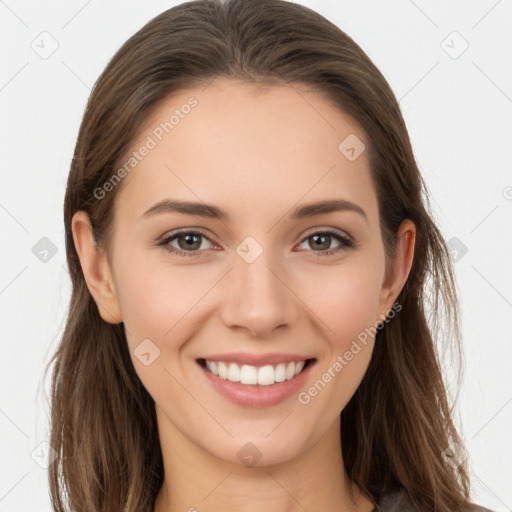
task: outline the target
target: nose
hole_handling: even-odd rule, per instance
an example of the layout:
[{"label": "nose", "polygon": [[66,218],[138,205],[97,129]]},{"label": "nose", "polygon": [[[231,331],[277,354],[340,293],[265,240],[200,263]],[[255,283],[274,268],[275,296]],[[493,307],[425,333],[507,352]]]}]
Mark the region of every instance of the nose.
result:
[{"label": "nose", "polygon": [[296,323],[300,315],[300,301],[290,285],[282,265],[277,265],[269,251],[265,251],[254,261],[250,263],[237,255],[234,261],[234,268],[229,274],[226,286],[226,294],[221,313],[222,320],[226,326],[248,331],[253,337],[268,338],[279,328],[289,327]]}]

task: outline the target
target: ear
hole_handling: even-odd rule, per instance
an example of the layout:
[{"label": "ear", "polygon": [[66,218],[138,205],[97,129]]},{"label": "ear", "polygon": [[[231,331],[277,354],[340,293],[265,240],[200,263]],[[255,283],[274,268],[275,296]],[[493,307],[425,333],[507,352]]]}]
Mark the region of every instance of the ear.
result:
[{"label": "ear", "polygon": [[83,211],[77,211],[72,218],[72,230],[75,247],[78,255],[86,283],[90,292],[98,307],[99,312],[104,321],[108,323],[115,324],[122,322],[122,318],[118,300],[112,276],[109,266],[105,251],[96,245],[93,235],[92,228],[88,214]]},{"label": "ear", "polygon": [[410,219],[405,219],[401,224],[397,236],[397,242],[395,258],[392,267],[392,271],[389,276],[385,276],[381,291],[378,314],[380,313],[379,322],[384,320],[406,282],[413,263],[416,232],[415,224]]}]

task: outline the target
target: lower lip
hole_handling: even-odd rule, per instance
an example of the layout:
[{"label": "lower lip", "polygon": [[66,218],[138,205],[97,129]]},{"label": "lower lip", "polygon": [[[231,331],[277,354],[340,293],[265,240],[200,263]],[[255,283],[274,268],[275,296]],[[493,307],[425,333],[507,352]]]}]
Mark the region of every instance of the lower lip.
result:
[{"label": "lower lip", "polygon": [[234,382],[218,377],[202,366],[198,363],[198,365],[213,387],[218,393],[230,401],[238,405],[246,406],[256,408],[261,408],[275,405],[285,400],[291,396],[297,393],[306,380],[311,369],[316,361],[311,361],[304,370],[292,379],[266,386],[258,385],[245,385],[238,382]]}]

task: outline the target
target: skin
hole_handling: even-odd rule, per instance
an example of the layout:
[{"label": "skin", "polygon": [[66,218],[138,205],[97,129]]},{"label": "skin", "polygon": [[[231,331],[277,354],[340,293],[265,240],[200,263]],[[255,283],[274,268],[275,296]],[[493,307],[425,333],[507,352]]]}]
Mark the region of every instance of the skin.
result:
[{"label": "skin", "polygon": [[[363,379],[375,342],[371,335],[367,344],[306,406],[299,403],[295,394],[279,404],[264,408],[243,407],[229,402],[210,386],[194,359],[214,353],[244,351],[253,353],[290,352],[318,358],[303,390],[311,386],[346,351],[361,332],[385,318],[409,275],[414,253],[415,225],[406,219],[400,227],[393,271],[386,276],[384,252],[379,225],[378,206],[365,151],[352,162],[337,147],[350,133],[365,141],[364,133],[353,120],[327,102],[320,94],[297,85],[263,87],[219,78],[207,87],[187,90],[166,99],[150,114],[132,148],[138,148],[150,132],[193,95],[199,103],[124,179],[116,199],[113,237],[107,252],[93,245],[88,215],[77,211],[71,226],[86,281],[103,319],[110,323],[124,322],[130,351],[137,374],[155,402],[166,477],[155,504],[155,511],[258,511],[289,512],[312,510],[371,512],[373,505],[345,476],[341,453],[339,415]],[[213,204],[229,212],[230,221],[166,212],[146,219],[140,216],[157,202],[167,197]],[[354,211],[338,211],[295,220],[287,218],[292,209],[302,204],[340,197],[357,204],[366,212],[367,219]],[[203,228],[209,238],[200,238],[191,257],[180,257],[155,244],[166,235],[180,228]],[[348,236],[358,244],[346,249],[334,236],[317,249],[310,234],[330,227]],[[147,337],[160,349],[160,355],[147,367],[133,354],[136,347]],[[250,264],[235,251],[248,235],[254,238],[264,251]],[[255,466],[246,468],[236,454],[249,441],[263,454]],[[183,237],[169,244],[184,251]],[[318,253],[339,249],[332,256]]]}]

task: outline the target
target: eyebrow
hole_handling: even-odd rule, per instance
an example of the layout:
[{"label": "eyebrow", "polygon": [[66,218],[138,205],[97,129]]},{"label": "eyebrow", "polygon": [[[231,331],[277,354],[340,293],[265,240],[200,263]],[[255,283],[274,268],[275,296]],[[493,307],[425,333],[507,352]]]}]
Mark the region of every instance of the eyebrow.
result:
[{"label": "eyebrow", "polygon": [[[140,216],[145,218],[164,213],[178,213],[211,218],[225,221],[229,221],[230,217],[228,213],[222,209],[213,205],[197,202],[184,201],[171,199],[164,199],[151,207]],[[368,222],[368,218],[365,211],[358,205],[347,200],[341,199],[334,199],[321,201],[300,206],[293,210],[289,216],[290,220],[295,220],[333,212],[344,211],[351,211],[359,214]]]}]

